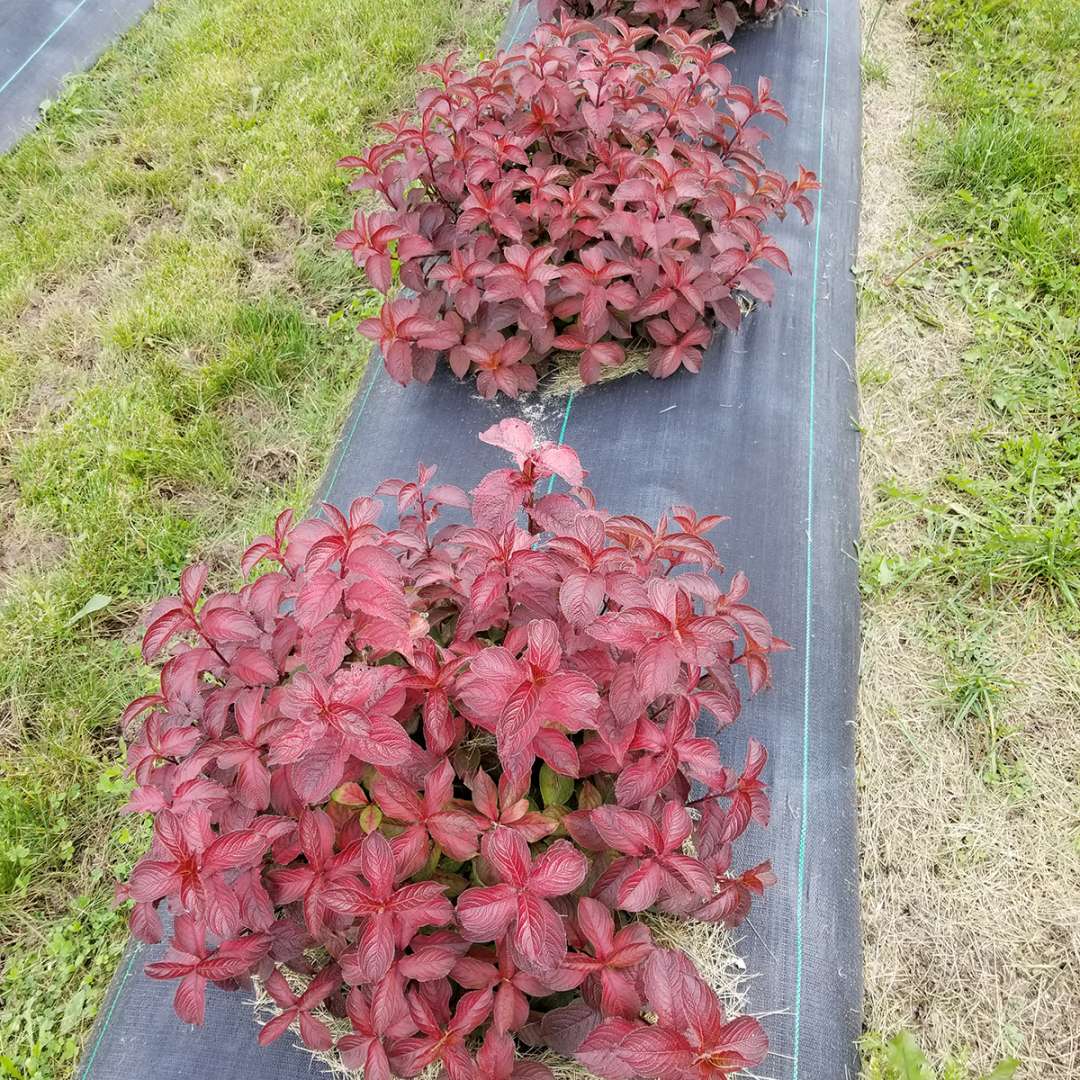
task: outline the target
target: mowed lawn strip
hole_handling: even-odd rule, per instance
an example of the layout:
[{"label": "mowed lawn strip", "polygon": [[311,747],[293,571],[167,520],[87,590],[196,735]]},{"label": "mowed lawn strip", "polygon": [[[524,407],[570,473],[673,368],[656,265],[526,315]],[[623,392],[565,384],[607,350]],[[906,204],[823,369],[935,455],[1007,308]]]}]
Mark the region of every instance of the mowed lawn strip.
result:
[{"label": "mowed lawn strip", "polygon": [[[1080,435],[1080,16],[1072,0],[922,0],[916,3],[867,0],[864,73],[867,108],[859,340],[864,429],[862,579],[865,600],[859,745],[860,817],[868,1027],[885,1035],[907,1028],[946,1077],[986,1076],[1002,1058],[1019,1057],[1018,1077],[1063,1080],[1080,1075],[1080,924],[1075,898],[1080,865]],[[879,1039],[869,1077],[894,1080]]]},{"label": "mowed lawn strip", "polygon": [[317,0],[165,0],[48,110],[43,127],[0,161],[0,1048],[0,1077],[69,1077],[123,945],[123,915],[109,910],[112,886],[147,841],[143,824],[118,815],[128,792],[116,719],[126,701],[149,686],[137,659],[138,624],[153,599],[175,588],[179,569],[192,558],[208,560],[219,582],[235,581],[236,554],[281,506],[308,504],[365,364],[367,351],[339,310],[371,307],[376,299],[331,242],[354,206],[334,160],[373,141],[375,124],[410,104],[418,64],[458,46],[471,58],[490,53],[506,13],[503,0],[346,0],[330,5]]}]

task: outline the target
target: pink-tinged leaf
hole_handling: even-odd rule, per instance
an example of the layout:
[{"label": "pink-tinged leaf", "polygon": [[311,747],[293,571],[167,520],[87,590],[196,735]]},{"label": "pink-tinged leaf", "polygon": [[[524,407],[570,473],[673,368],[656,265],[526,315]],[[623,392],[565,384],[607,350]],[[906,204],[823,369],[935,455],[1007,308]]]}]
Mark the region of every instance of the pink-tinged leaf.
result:
[{"label": "pink-tinged leaf", "polygon": [[687,1075],[694,1060],[694,1051],[681,1034],[656,1026],[643,1026],[627,1034],[621,1046],[621,1055],[635,1071],[664,1080],[679,1080]]},{"label": "pink-tinged leaf", "polygon": [[674,648],[668,640],[660,639],[646,645],[637,655],[635,673],[637,687],[644,701],[650,704],[673,688],[678,677],[680,667],[679,660]]},{"label": "pink-tinged leaf", "polygon": [[663,868],[676,877],[684,887],[703,897],[711,896],[715,876],[698,860],[690,856],[674,853],[665,857]]},{"label": "pink-tinged leaf", "polygon": [[195,965],[195,961],[161,961],[149,963],[145,966],[144,970],[148,977],[160,980],[183,978],[187,974],[192,971]]},{"label": "pink-tinged leaf", "polygon": [[756,1018],[743,1016],[729,1022],[714,1033],[711,1043],[719,1067],[734,1070],[751,1069],[763,1062],[768,1052],[768,1039],[761,1024]]},{"label": "pink-tinged leaf", "polygon": [[478,850],[477,825],[473,818],[464,812],[451,811],[435,815],[429,822],[429,828],[432,838],[437,842],[450,858],[459,861],[473,857]]},{"label": "pink-tinged leaf", "polygon": [[200,620],[202,630],[206,637],[217,644],[248,641],[258,637],[260,632],[254,621],[248,613],[231,608],[219,606],[209,610],[203,609]]},{"label": "pink-tinged leaf", "polygon": [[607,806],[601,806],[590,812],[590,822],[607,845],[618,851],[638,856],[657,849],[661,843],[659,831],[654,822],[644,813]]},{"label": "pink-tinged leaf", "polygon": [[183,1022],[199,1026],[203,1026],[205,1014],[205,992],[206,980],[194,972],[182,978],[174,997],[174,1009],[177,1015]]},{"label": "pink-tinged leaf", "polygon": [[237,649],[230,663],[230,670],[233,675],[250,685],[273,685],[278,681],[279,673],[273,661],[261,650],[247,646]]},{"label": "pink-tinged leaf", "polygon": [[551,728],[544,728],[539,731],[532,741],[532,751],[541,758],[556,772],[564,776],[575,778],[580,775],[580,762],[577,749],[567,736],[561,732]]},{"label": "pink-tinged leaf", "polygon": [[456,914],[466,940],[481,942],[493,942],[502,938],[511,922],[516,917],[516,899],[513,889],[504,884],[488,887],[469,889],[462,893],[456,904]]},{"label": "pink-tinged leaf", "polygon": [[540,691],[529,681],[517,687],[508,698],[499,718],[497,734],[500,755],[507,756],[517,754],[529,747],[540,728],[542,717],[540,710],[541,700]]},{"label": "pink-tinged leaf", "polygon": [[467,944],[459,939],[449,937],[445,940],[419,946],[414,942],[414,953],[401,959],[398,966],[400,972],[403,977],[421,982],[430,981],[448,976],[461,960]]},{"label": "pink-tinged leaf", "polygon": [[571,624],[580,629],[586,628],[600,612],[605,597],[604,579],[602,575],[579,570],[567,576],[560,588],[559,599],[561,610]]},{"label": "pink-tinged leaf", "polygon": [[370,834],[363,842],[360,855],[360,868],[364,877],[374,889],[382,895],[387,895],[392,888],[397,869],[390,843],[377,831]]},{"label": "pink-tinged leaf", "polygon": [[630,1019],[636,1019],[640,1014],[642,1007],[642,999],[633,973],[610,969],[606,969],[600,972],[600,1010],[606,1016],[619,1016]]},{"label": "pink-tinged leaf", "polygon": [[[593,1029],[574,1052],[575,1059],[589,1071],[607,1080],[631,1080],[640,1072],[625,1056],[624,1047],[627,1037],[642,1026],[640,1022],[620,1017],[608,1019]],[[643,1074],[648,1075],[649,1070],[645,1069]]]},{"label": "pink-tinged leaf", "polygon": [[180,594],[185,605],[189,608],[194,608],[200,598],[208,576],[209,569],[206,564],[195,564],[188,567],[182,572],[180,580]]},{"label": "pink-tinged leaf", "polygon": [[505,828],[497,828],[485,836],[482,848],[483,855],[491,864],[502,881],[516,887],[522,887],[528,882],[531,866],[531,858],[528,845],[516,830]]},{"label": "pink-tinged leaf", "polygon": [[344,758],[340,747],[331,740],[323,740],[303,752],[302,760],[295,762],[289,766],[289,780],[296,794],[306,803],[313,805],[323,802],[341,781],[344,767]]},{"label": "pink-tinged leaf", "polygon": [[276,1016],[263,1025],[258,1034],[259,1045],[266,1046],[274,1042],[286,1032],[297,1017],[297,1010],[292,1008]]},{"label": "pink-tinged leaf", "polygon": [[561,918],[547,902],[531,892],[525,891],[518,894],[516,902],[516,920],[511,939],[516,956],[522,964],[530,970],[549,971],[557,967],[566,954],[566,934]]},{"label": "pink-tinged leaf", "polygon": [[572,487],[580,487],[584,482],[587,475],[582,467],[576,451],[566,445],[545,444],[537,453],[537,459],[544,469],[556,475]]},{"label": "pink-tinged leaf", "polygon": [[670,755],[654,755],[646,754],[628,766],[620,773],[616,782],[616,797],[619,804],[626,806],[636,806],[663,789],[675,776],[677,769],[676,759]]},{"label": "pink-tinged leaf", "polygon": [[357,944],[353,967],[354,977],[363,983],[373,983],[385,977],[395,954],[391,917],[386,913],[381,912],[367,919]]},{"label": "pink-tinged leaf", "polygon": [[351,621],[340,617],[329,617],[309,630],[304,636],[301,647],[302,653],[306,666],[312,671],[324,677],[329,677],[339,669],[346,653],[348,636],[352,628]]},{"label": "pink-tinged leaf", "polygon": [[662,1025],[675,1030],[687,1030],[690,1026],[689,1009],[694,996],[694,984],[701,982],[691,962],[684,954],[668,949],[657,949],[650,956],[646,964],[644,985],[646,996]]},{"label": "pink-tinged leaf", "polygon": [[224,941],[213,955],[199,963],[199,973],[211,981],[222,981],[243,976],[249,973],[266,954],[270,945],[270,938],[265,934],[252,934],[240,938]]},{"label": "pink-tinged leaf", "polygon": [[130,878],[131,897],[140,902],[155,901],[178,890],[180,878],[174,863],[143,858],[134,868]]},{"label": "pink-tinged leaf", "polygon": [[467,992],[462,996],[458,1004],[451,1025],[451,1030],[460,1037],[467,1037],[484,1023],[490,1014],[492,1007],[492,991],[486,988]]},{"label": "pink-tinged leaf", "polygon": [[592,1032],[601,1024],[602,1017],[582,1001],[578,1001],[573,1004],[552,1010],[544,1016],[541,1025],[541,1033],[545,1044],[555,1051],[565,1056],[574,1055],[578,1049]]},{"label": "pink-tinged leaf", "polygon": [[209,931],[219,936],[226,937],[239,931],[240,911],[239,899],[234,889],[220,876],[212,875],[202,879],[202,893],[201,914]]},{"label": "pink-tinged leaf", "polygon": [[528,886],[531,891],[542,897],[554,897],[573,892],[584,880],[588,871],[588,864],[584,856],[568,842],[564,840],[553,843],[536,861],[528,881]]},{"label": "pink-tinged leaf", "polygon": [[145,662],[149,663],[157,657],[168,642],[176,635],[194,629],[194,622],[185,610],[178,608],[164,613],[148,626],[142,642],[142,655]]},{"label": "pink-tinged leaf", "polygon": [[488,473],[472,492],[474,519],[478,526],[495,531],[500,531],[513,519],[524,503],[531,486],[523,480],[518,472],[512,469],[501,469]]},{"label": "pink-tinged leaf", "polygon": [[253,830],[242,830],[221,836],[210,845],[203,854],[201,868],[203,873],[212,873],[251,865],[260,859],[269,845],[267,839],[261,834]]},{"label": "pink-tinged leaf", "polygon": [[329,1029],[324,1022],[313,1016],[308,1012],[304,1011],[299,1014],[299,1026],[302,1039],[307,1048],[314,1051],[325,1052],[333,1047],[333,1037]]},{"label": "pink-tinged leaf", "polygon": [[659,865],[654,860],[646,860],[642,865],[628,875],[619,886],[618,895],[618,905],[622,910],[634,912],[644,911],[654,904],[663,883],[663,873]]},{"label": "pink-tinged leaf", "polygon": [[775,296],[775,284],[768,272],[752,267],[746,267],[740,274],[737,282],[738,286],[745,290],[757,299],[770,304]]},{"label": "pink-tinged leaf", "polygon": [[535,439],[532,428],[524,421],[514,418],[509,418],[501,421],[480,433],[479,439],[483,442],[504,450],[513,455],[518,465],[523,465],[524,461],[535,445]]},{"label": "pink-tinged leaf", "polygon": [[133,936],[138,940],[148,944],[155,944],[161,941],[163,934],[163,929],[160,917],[152,903],[134,903],[129,920],[129,928]]},{"label": "pink-tinged leaf", "polygon": [[642,201],[652,199],[656,193],[655,183],[645,178],[639,178],[624,181],[620,183],[612,194],[612,198],[616,200],[633,200]]},{"label": "pink-tinged leaf", "polygon": [[296,618],[301,627],[306,630],[311,630],[324,621],[336,608],[341,597],[344,585],[342,578],[332,571],[324,571],[312,575],[307,578],[298,598],[296,606]]}]

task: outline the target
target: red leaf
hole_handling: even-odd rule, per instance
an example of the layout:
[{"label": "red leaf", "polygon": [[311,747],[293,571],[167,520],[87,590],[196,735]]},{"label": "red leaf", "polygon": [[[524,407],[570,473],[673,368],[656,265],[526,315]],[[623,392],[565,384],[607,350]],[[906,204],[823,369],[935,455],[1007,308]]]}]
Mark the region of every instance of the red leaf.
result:
[{"label": "red leaf", "polygon": [[567,841],[556,841],[535,862],[528,884],[530,890],[543,897],[552,897],[561,896],[574,891],[584,880],[588,870],[588,864],[584,857]]},{"label": "red leaf", "polygon": [[457,917],[467,940],[490,942],[501,938],[516,914],[516,902],[513,890],[503,884],[490,887],[470,889],[464,892],[458,899],[456,906]]},{"label": "red leaf", "polygon": [[301,627],[306,630],[311,630],[325,620],[335,609],[342,595],[344,583],[339,575],[331,571],[324,571],[309,576],[300,592],[296,606],[296,618]]},{"label": "red leaf", "polygon": [[516,922],[511,940],[517,957],[531,970],[549,971],[558,966],[566,953],[566,936],[562,921],[550,904],[531,892],[523,891],[517,896]]},{"label": "red leaf", "polygon": [[200,618],[202,631],[208,638],[216,643],[239,642],[251,640],[259,636],[259,630],[250,615],[245,612],[226,607],[216,607],[210,610],[204,609]]},{"label": "red leaf", "polygon": [[627,1037],[641,1027],[640,1023],[619,1017],[606,1020],[593,1029],[574,1052],[574,1056],[586,1069],[607,1080],[630,1080],[638,1074],[638,1068],[627,1059],[624,1048]]},{"label": "red leaf", "polygon": [[571,624],[578,628],[586,628],[600,612],[604,599],[604,580],[601,575],[580,570],[572,573],[566,578],[560,588],[559,599],[561,610]]},{"label": "red leaf", "polygon": [[231,660],[230,669],[233,675],[250,685],[272,685],[278,681],[279,675],[277,668],[269,657],[259,649],[245,646],[238,649]]}]

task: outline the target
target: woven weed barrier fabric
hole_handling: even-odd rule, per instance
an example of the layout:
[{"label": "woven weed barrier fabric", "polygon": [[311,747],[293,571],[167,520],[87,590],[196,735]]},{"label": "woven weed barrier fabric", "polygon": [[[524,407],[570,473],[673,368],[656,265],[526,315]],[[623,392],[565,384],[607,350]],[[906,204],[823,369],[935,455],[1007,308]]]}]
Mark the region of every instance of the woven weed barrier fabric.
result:
[{"label": "woven weed barrier fabric", "polygon": [[55,97],[65,77],[88,67],[115,38],[132,26],[151,5],[152,0],[0,0],[0,152],[4,152],[37,123],[41,102]]},{"label": "woven weed barrier fabric", "polygon": [[[748,572],[753,602],[794,649],[775,658],[774,688],[750,700],[722,749],[729,760],[740,761],[749,734],[766,744],[774,820],[739,849],[746,866],[768,857],[781,880],[754,907],[738,944],[750,975],[747,1010],[763,1017],[771,1053],[756,1075],[781,1080],[847,1080],[856,1076],[861,997],[852,736],[857,671],[858,599],[854,544],[857,533],[857,453],[853,277],[858,207],[859,115],[858,11],[854,0],[815,0],[807,11],[786,10],[771,26],[738,33],[730,65],[737,81],[751,86],[766,72],[792,120],[770,148],[769,166],[792,176],[801,162],[818,173],[824,186],[809,228],[793,216],[773,230],[792,260],[792,277],[778,276],[775,302],[752,312],[739,334],[718,333],[698,376],[684,372],[659,382],[641,373],[564,398],[538,394],[519,402],[484,402],[443,368],[427,386],[393,384],[377,361],[371,364],[323,486],[322,497],[342,507],[387,477],[413,475],[417,462],[440,465],[439,480],[470,488],[485,472],[503,464],[500,452],[477,441],[477,433],[506,416],[523,416],[546,438],[563,439],[578,451],[601,507],[653,520],[675,503],[731,517],[711,535],[729,568]],[[255,1025],[244,995],[211,991],[204,1030],[187,1029],[170,1014],[171,987],[146,980],[141,966],[164,950],[158,945],[126,956],[88,1051],[82,1079],[294,1077],[322,1074],[306,1053],[277,1044],[266,1052],[255,1046]],[[530,7],[512,14],[506,37],[521,39],[532,26]]]}]

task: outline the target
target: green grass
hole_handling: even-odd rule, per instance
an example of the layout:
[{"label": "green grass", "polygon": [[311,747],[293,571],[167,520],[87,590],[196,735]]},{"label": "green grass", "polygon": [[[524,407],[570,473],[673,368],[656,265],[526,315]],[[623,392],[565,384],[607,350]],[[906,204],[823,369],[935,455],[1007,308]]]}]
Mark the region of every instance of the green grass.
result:
[{"label": "green grass", "polygon": [[864,1056],[863,1080],[1011,1080],[1020,1065],[1016,1059],[1007,1059],[996,1066],[991,1072],[983,1074],[971,1070],[963,1058],[951,1057],[942,1064],[940,1070],[934,1067],[910,1033],[903,1032],[887,1040],[878,1034],[865,1037],[861,1048]]},{"label": "green grass", "polygon": [[[866,1080],[1024,1076],[1073,1077],[1077,1062],[1072,1020],[1057,1021],[1078,985],[1058,930],[1068,922],[1068,901],[1055,883],[1075,876],[1077,848],[1067,811],[1078,802],[1075,672],[1080,664],[1080,113],[1080,6],[1071,0],[898,0],[917,36],[920,63],[905,155],[921,214],[900,224],[898,249],[875,252],[859,296],[872,359],[859,378],[875,421],[866,468],[875,477],[860,547],[864,613],[878,676],[893,659],[904,694],[893,711],[864,709],[863,753],[928,779],[927,812],[914,831],[927,839],[908,867],[889,866],[879,830],[867,846],[868,923],[879,937],[868,937],[870,1023],[912,1029],[938,1062],[935,1070],[910,1036],[866,1038]],[[986,870],[957,863],[963,830],[984,834]],[[1024,883],[998,876],[992,893],[985,883],[1010,858],[1031,876]],[[908,951],[899,961],[880,941],[892,929]],[[1014,1052],[1025,1064],[992,1067],[999,1056]],[[1030,918],[1033,892],[1045,901],[1039,921]],[[916,447],[905,429],[907,418],[926,438]],[[950,1060],[950,1043],[965,1052]]]},{"label": "green grass", "polygon": [[[417,64],[457,42],[475,55],[490,49],[503,19],[500,1],[350,0],[331,5],[315,0],[164,0],[87,75],[78,77],[47,113],[43,127],[0,161],[0,958],[0,1075],[21,1078],[69,1077],[123,944],[123,918],[108,908],[113,878],[124,873],[145,840],[144,827],[117,815],[126,795],[116,717],[151,677],[137,664],[137,624],[151,599],[174,587],[180,567],[193,558],[207,559],[221,581],[247,538],[282,506],[307,504],[367,358],[347,323],[327,320],[358,292],[357,278],[329,242],[351,208],[334,160],[366,143],[375,123],[408,103]],[[98,609],[73,620],[92,597]]]},{"label": "green grass", "polygon": [[974,321],[975,337],[964,357],[965,373],[985,405],[985,421],[974,428],[933,490],[886,492],[889,515],[916,518],[926,526],[918,549],[888,567],[884,584],[876,574],[883,552],[867,549],[869,587],[917,584],[936,596],[943,586],[952,594],[1045,599],[1070,626],[1080,626],[1080,112],[1075,105],[1080,96],[1080,7],[1070,0],[1036,0],[1025,4],[996,0],[922,0],[912,8],[914,22],[938,69],[932,112],[917,129],[913,160],[934,207],[923,224],[928,240],[956,245],[957,256],[939,265],[929,260],[903,275],[907,302],[917,309],[920,294],[945,289]]}]

